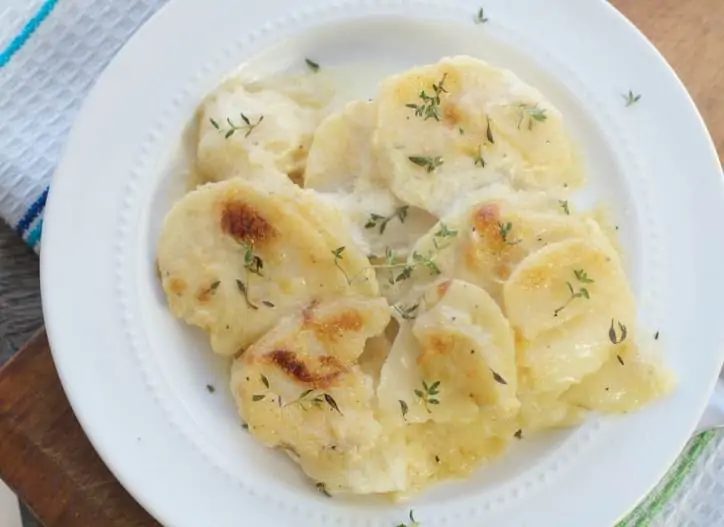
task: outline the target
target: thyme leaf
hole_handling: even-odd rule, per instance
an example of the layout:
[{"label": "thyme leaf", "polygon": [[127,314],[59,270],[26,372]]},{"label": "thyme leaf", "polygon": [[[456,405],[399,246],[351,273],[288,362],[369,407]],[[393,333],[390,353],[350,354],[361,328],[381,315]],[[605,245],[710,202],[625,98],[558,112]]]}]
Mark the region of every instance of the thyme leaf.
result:
[{"label": "thyme leaf", "polygon": [[387,225],[392,219],[399,218],[400,223],[404,223],[410,207],[406,205],[398,208],[389,216],[385,216],[372,213],[370,217],[365,225],[365,229],[375,228],[379,227],[379,234],[384,234]]},{"label": "thyme leaf", "polygon": [[431,173],[444,164],[442,157],[438,156],[434,157],[418,156],[408,156],[409,161],[418,166],[425,168],[427,173]]}]

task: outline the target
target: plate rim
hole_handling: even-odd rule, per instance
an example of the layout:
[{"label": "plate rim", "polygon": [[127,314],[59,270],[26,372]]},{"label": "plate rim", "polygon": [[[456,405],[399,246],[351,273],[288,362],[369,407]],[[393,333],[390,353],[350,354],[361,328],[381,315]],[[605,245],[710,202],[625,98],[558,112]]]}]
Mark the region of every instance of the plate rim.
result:
[{"label": "plate rim", "polygon": [[[96,450],[109,468],[124,486],[144,508],[159,518],[154,512],[153,504],[146,502],[145,497],[136,493],[126,484],[122,469],[116,466],[112,459],[113,455],[103,446],[99,446],[91,423],[86,421],[83,409],[84,405],[82,393],[73,384],[68,364],[64,362],[62,337],[57,337],[64,332],[56,326],[55,305],[51,299],[54,295],[50,291],[54,278],[51,268],[54,256],[53,247],[63,243],[54,239],[55,231],[52,220],[61,212],[62,208],[51,189],[46,212],[47,224],[42,242],[41,263],[41,288],[43,292],[43,309],[54,359],[65,391],[82,427]],[[83,107],[76,122],[88,118],[88,100],[98,95],[99,86],[103,87],[108,81],[108,72],[120,59],[124,59],[133,45],[143,38],[147,38],[160,22],[168,17],[172,9],[180,9],[180,6],[191,4],[191,0],[174,0],[161,8],[131,39],[101,75]],[[668,69],[671,77],[678,83],[679,90],[683,92],[688,100],[688,111],[693,111],[709,142],[709,147],[721,170],[721,166],[711,137],[701,116],[685,88],[670,66],[640,31],[612,6],[600,0],[595,0],[605,5],[624,20],[626,24],[638,34],[639,38],[649,46]],[[63,168],[67,163],[68,151],[75,147],[77,130],[75,125],[53,177],[53,185],[63,172]],[[715,376],[705,393],[710,394],[716,381]],[[667,469],[662,466],[662,474]],[[723,351],[720,358],[724,359]],[[316,2],[320,4],[327,2]]]}]

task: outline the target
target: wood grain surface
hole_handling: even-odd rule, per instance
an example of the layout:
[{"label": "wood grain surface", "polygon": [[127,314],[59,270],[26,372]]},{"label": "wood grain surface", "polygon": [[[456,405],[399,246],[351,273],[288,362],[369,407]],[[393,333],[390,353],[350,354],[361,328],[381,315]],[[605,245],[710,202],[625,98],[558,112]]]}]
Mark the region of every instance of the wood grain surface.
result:
[{"label": "wood grain surface", "polygon": [[47,526],[71,527],[141,527],[158,525],[122,488],[91,447],[72,411],[62,390],[49,350],[45,333],[41,331],[5,366],[0,374],[0,474]]},{"label": "wood grain surface", "polygon": [[[134,501],[116,481],[98,457],[85,437],[68,404],[58,380],[44,333],[40,332],[0,372],[0,475],[29,505],[47,527],[136,527],[158,525]],[[661,51],[680,76],[689,90],[708,124],[721,159],[724,155],[724,0],[612,0],[614,4],[638,26]],[[10,306],[2,306],[5,312],[14,308]]]}]

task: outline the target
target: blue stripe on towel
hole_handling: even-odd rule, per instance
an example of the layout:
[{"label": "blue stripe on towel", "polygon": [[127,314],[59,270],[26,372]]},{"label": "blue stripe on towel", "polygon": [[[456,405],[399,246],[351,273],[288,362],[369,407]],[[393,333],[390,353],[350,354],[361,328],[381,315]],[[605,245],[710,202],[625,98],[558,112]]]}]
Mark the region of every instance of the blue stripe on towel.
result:
[{"label": "blue stripe on towel", "polygon": [[42,217],[35,226],[30,232],[28,236],[26,241],[29,246],[33,249],[35,249],[40,239],[42,233],[43,221]]},{"label": "blue stripe on towel", "polygon": [[47,187],[30,207],[21,219],[16,228],[16,232],[22,237],[25,233],[25,232],[36,218],[41,214],[44,209],[46,203],[48,192],[48,187]]},{"label": "blue stripe on towel", "polygon": [[32,35],[53,10],[58,2],[58,0],[45,0],[37,12],[26,24],[21,31],[0,53],[0,68],[4,67],[12,58],[25,44]]}]

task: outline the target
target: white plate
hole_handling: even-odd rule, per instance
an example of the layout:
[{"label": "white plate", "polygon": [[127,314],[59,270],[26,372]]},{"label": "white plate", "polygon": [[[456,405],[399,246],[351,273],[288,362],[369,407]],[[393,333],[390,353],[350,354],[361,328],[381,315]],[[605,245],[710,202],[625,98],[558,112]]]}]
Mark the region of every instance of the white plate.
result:
[{"label": "white plate", "polygon": [[[176,0],[163,9],[126,45],[100,79],[81,112],[54,180],[46,214],[42,256],[43,306],[54,355],[63,384],[78,417],[94,446],[125,487],[166,526],[397,525],[412,507],[425,526],[611,526],[658,481],[688,439],[714,385],[723,358],[724,244],[718,228],[724,224],[724,199],[719,162],[700,116],[676,76],[643,36],[605,2],[597,0],[487,0],[488,24],[472,23],[478,4],[464,1],[354,0],[350,1],[306,0],[303,7],[292,0]],[[284,456],[260,447],[240,426],[228,390],[224,365],[212,359],[204,336],[171,318],[155,274],[154,246],[162,217],[185,186],[181,153],[183,131],[200,99],[224,74],[241,63],[250,75],[301,70],[304,57],[312,57],[326,67],[342,66],[354,95],[373,95],[376,80],[387,73],[463,52],[511,69],[544,92],[561,109],[582,144],[590,166],[591,190],[580,199],[602,198],[613,205],[645,327],[661,333],[666,355],[681,381],[675,394],[637,414],[589,421],[581,428],[524,441],[510,454],[467,481],[441,486],[404,505],[323,498]],[[627,109],[621,94],[631,89],[644,97]],[[219,388],[208,394],[206,384]]]}]

